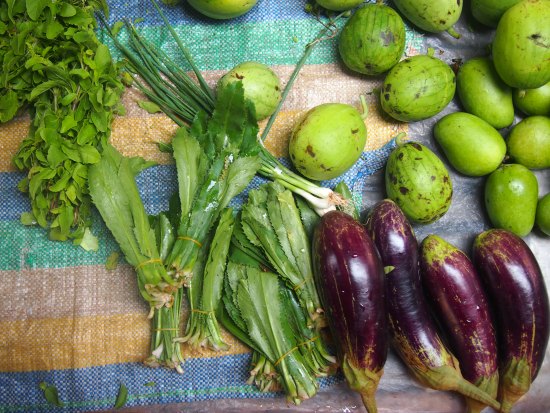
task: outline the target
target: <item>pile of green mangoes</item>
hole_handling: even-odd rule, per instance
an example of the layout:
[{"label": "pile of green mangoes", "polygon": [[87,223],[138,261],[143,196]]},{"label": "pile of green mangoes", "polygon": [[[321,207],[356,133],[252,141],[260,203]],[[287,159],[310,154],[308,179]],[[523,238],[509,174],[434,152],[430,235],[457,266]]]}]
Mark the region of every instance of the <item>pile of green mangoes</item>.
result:
[{"label": "pile of green mangoes", "polygon": [[[381,3],[364,5],[356,10],[342,30],[339,47],[342,60],[351,70],[368,75],[386,74],[380,92],[380,103],[383,110],[394,119],[405,122],[421,121],[440,113],[456,95],[461,105],[461,110],[441,117],[434,126],[433,136],[452,167],[461,174],[474,177],[486,176],[484,198],[487,214],[493,226],[507,229],[521,236],[528,235],[536,224],[542,232],[550,235],[550,193],[539,199],[539,186],[533,170],[550,168],[550,0],[473,0],[470,4],[473,18],[495,30],[490,55],[471,58],[454,71],[444,62],[431,54],[414,56],[400,60],[403,43],[400,26],[393,10]],[[399,145],[390,155],[386,168],[386,194],[395,201],[413,222],[427,223],[439,219],[450,207],[452,196],[452,182],[444,164],[431,150],[416,141]],[[457,39],[461,36],[452,28],[462,13],[462,1],[394,0],[395,6],[408,21],[421,30],[433,33],[446,31]]]}]

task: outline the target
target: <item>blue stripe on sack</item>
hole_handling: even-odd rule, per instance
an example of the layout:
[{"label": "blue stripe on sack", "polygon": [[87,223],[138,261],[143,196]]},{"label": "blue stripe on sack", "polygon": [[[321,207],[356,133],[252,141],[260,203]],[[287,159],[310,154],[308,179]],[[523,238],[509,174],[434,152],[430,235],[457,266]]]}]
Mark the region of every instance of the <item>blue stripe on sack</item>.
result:
[{"label": "blue stripe on sack", "polygon": [[[57,243],[53,249],[49,243],[44,242],[45,230],[37,227],[19,228],[17,222],[21,213],[30,210],[30,204],[24,195],[18,194],[17,183],[22,175],[18,173],[1,173],[0,178],[0,187],[3,195],[7,193],[0,216],[0,250],[11,251],[15,248],[21,254],[1,254],[0,259],[0,270],[6,271],[27,268],[49,268],[70,262],[72,266],[89,265],[97,265],[104,262],[111,253],[120,249],[96,211],[93,217],[92,233],[99,238],[99,250],[95,252],[88,252],[67,242]],[[174,165],[157,165],[142,172],[135,178],[147,213],[154,215],[168,209],[169,200],[177,190],[177,177]],[[362,194],[367,178],[382,167],[395,144],[393,140],[378,150],[365,152],[354,166],[339,178],[321,183],[325,186],[333,188],[342,179],[354,193],[354,200],[359,208],[363,205]],[[238,209],[246,200],[250,190],[268,181],[261,177],[256,176],[245,190],[231,201],[230,206]],[[280,159],[284,164],[289,165],[288,159]]]},{"label": "blue stripe on sack", "polygon": [[[124,384],[128,389],[128,396],[126,407],[142,405],[160,404],[234,398],[261,398],[284,397],[282,393],[261,393],[253,386],[246,384],[251,354],[242,354],[212,358],[191,359],[185,362],[183,376],[169,369],[147,367],[140,363],[129,363],[70,370],[58,370],[39,372],[5,373],[0,374],[0,411],[7,413],[27,411],[48,413],[53,412],[77,412],[99,410],[113,407],[120,385]],[[45,382],[56,387],[64,407],[60,408],[49,405],[39,387],[40,382]],[[340,375],[319,379],[320,388],[325,388],[343,380]]]},{"label": "blue stripe on sack", "polygon": [[[177,6],[167,6],[163,4],[161,0],[156,0],[171,25],[178,24],[225,25],[229,27],[235,24],[251,22],[265,21],[287,19],[301,19],[312,16],[305,12],[305,7],[308,0],[296,0],[283,4],[278,0],[259,0],[257,4],[244,15],[231,19],[218,20],[204,16],[198,12],[185,1],[182,0]],[[108,3],[110,9],[109,22],[113,23],[124,18],[132,20],[140,18],[145,18],[149,24],[156,26],[165,24],[157,12],[150,0],[128,1],[119,1],[109,0]]]}]

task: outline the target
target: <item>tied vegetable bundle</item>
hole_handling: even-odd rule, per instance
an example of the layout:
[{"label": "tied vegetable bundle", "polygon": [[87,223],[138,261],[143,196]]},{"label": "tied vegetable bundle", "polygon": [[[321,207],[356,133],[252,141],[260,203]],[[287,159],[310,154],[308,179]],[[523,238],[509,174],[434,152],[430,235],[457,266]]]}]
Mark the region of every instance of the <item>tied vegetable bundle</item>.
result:
[{"label": "tied vegetable bundle", "polygon": [[22,213],[21,220],[26,225],[36,224],[48,229],[50,239],[59,240],[72,239],[86,249],[96,249],[96,242],[90,231],[90,199],[87,183],[88,167],[99,161],[101,148],[108,140],[114,115],[123,111],[119,100],[124,87],[121,82],[119,66],[112,61],[108,47],[98,41],[95,33],[96,23],[94,13],[99,10],[108,11],[104,1],[77,1],[71,0],[49,1],[37,0],[2,2],[0,6],[0,59],[2,66],[0,73],[0,123],[10,121],[24,108],[29,108],[32,122],[28,136],[22,141],[13,161],[16,167],[28,174],[19,184],[19,189],[30,196],[32,212]]},{"label": "tied vegetable bundle", "polygon": [[183,360],[178,341],[179,323],[184,284],[189,287],[192,315],[187,337],[198,344],[210,339],[213,346],[223,347],[214,314],[216,297],[214,283],[220,268],[223,275],[224,255],[219,256],[220,251],[228,250],[223,245],[223,238],[230,239],[230,217],[224,213],[218,229],[223,235],[214,234],[211,250],[209,233],[232,198],[246,187],[259,167],[259,160],[250,142],[256,140],[257,126],[251,115],[251,105],[245,101],[241,83],[237,83],[218,96],[214,112],[210,119],[202,112],[189,128],[181,127],[174,136],[171,146],[177,169],[178,183],[177,207],[155,219],[155,230],[151,225],[138,192],[134,176],[149,164],[137,158],[125,158],[108,145],[105,154],[98,163],[90,168],[90,191],[95,205],[117,241],[127,261],[137,270],[139,291],[150,306],[153,319],[153,333],[149,365],[165,364],[179,369]]}]

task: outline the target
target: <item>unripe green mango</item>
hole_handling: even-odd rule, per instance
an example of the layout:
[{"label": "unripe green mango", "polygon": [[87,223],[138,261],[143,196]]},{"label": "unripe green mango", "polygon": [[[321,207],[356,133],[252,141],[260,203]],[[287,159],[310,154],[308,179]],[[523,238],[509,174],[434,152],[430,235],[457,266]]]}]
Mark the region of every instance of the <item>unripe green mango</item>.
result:
[{"label": "unripe green mango", "polygon": [[432,117],[444,109],[453,98],[456,88],[456,77],[449,65],[437,58],[427,55],[417,55],[402,60],[389,71],[385,79],[380,93],[381,107],[389,115],[395,119],[406,122],[423,120]]},{"label": "unripe green mango", "polygon": [[289,143],[289,153],[292,163],[299,172],[306,177],[313,180],[326,180],[338,177],[351,167],[359,158],[364,149],[367,137],[367,130],[363,118],[357,109],[351,105],[339,103],[325,103],[310,109],[305,116],[294,128]]},{"label": "unripe green mango", "polygon": [[538,182],[536,176],[528,169],[522,165],[516,164],[507,164],[501,166],[490,175],[487,180],[485,186],[485,205],[490,221],[495,228],[502,228],[513,232],[519,236],[525,236],[530,233],[534,225],[538,199]]},{"label": "unripe green mango", "polygon": [[368,75],[377,75],[385,72],[398,63],[404,51],[406,34],[404,23],[399,14],[391,8],[381,3],[367,4],[356,11],[343,27],[338,43],[339,53],[345,65],[351,70]]},{"label": "unripe green mango", "polygon": [[502,162],[506,154],[506,144],[499,132],[483,119],[466,112],[454,112],[441,118],[434,126],[434,137],[443,150],[451,165],[462,174],[469,176],[482,176],[493,172]]},{"label": "unripe green mango", "polygon": [[520,164],[530,169],[541,169],[550,167],[550,118],[545,116],[531,116],[524,119],[514,126],[510,132],[507,141],[508,153],[512,161]]},{"label": "unripe green mango", "polygon": [[355,7],[361,4],[365,0],[316,0],[316,3],[325,8],[329,10],[337,11],[341,11],[350,10]]},{"label": "unripe green mango", "polygon": [[515,107],[527,115],[543,115],[550,116],[550,81],[544,85],[535,89],[526,89],[524,90],[514,89],[513,94],[513,100]]},{"label": "unripe green mango", "polygon": [[457,74],[457,93],[466,111],[479,117],[498,129],[510,126],[514,120],[514,108],[512,94],[512,89],[501,80],[490,59],[485,57],[477,57],[469,60],[460,67]]},{"label": "unripe green mango", "polygon": [[473,17],[478,21],[483,24],[493,28],[496,28],[500,19],[504,12],[521,0],[471,0],[470,6]]},{"label": "unripe green mango", "polygon": [[548,193],[538,201],[536,215],[536,219],[535,221],[538,228],[545,234],[550,236],[550,193]]},{"label": "unripe green mango", "polygon": [[267,118],[273,114],[282,98],[282,93],[280,79],[272,69],[265,64],[253,61],[247,61],[241,63],[234,67],[219,79],[217,85],[218,90],[226,87],[231,83],[241,81],[243,86],[245,98],[253,102],[255,108],[256,118],[259,121]]},{"label": "unripe green mango", "polygon": [[458,21],[462,11],[463,5],[463,0],[440,0],[436,1],[430,0],[393,0],[395,5],[407,19],[419,28],[428,32],[437,33],[445,31],[449,31],[454,37],[461,37],[450,28]]},{"label": "unripe green mango", "polygon": [[410,221],[422,223],[428,223],[436,221],[446,213],[451,204],[453,191],[451,179],[445,166],[435,153],[425,146],[417,142],[407,142],[397,146],[389,155],[385,171],[385,184],[387,196],[397,204]]},{"label": "unripe green mango", "polygon": [[496,29],[492,47],[492,54],[495,67],[499,75],[505,83],[514,88],[527,89],[539,88],[550,81],[550,0],[524,0],[508,9],[501,18]]}]

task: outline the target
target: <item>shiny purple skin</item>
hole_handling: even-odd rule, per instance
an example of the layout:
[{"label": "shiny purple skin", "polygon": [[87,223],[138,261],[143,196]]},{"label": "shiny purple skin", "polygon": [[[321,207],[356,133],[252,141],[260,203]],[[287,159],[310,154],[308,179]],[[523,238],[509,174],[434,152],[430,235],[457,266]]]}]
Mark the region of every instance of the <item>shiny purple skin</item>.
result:
[{"label": "shiny purple skin", "polygon": [[473,261],[484,281],[484,285],[495,309],[501,354],[501,363],[505,370],[513,359],[524,359],[530,368],[530,381],[534,380],[542,364],[550,333],[550,315],[548,295],[541,270],[533,253],[523,239],[509,231],[501,229],[491,229],[478,235],[474,242]]},{"label": "shiny purple skin", "polygon": [[386,360],[388,348],[387,329],[384,302],[384,272],[379,256],[374,245],[362,225],[347,214],[340,211],[331,211],[322,217],[314,232],[313,243],[314,268],[317,285],[330,329],[338,349],[340,361],[346,355],[355,367],[376,372],[382,370]]},{"label": "shiny purple skin", "polygon": [[423,296],[419,267],[418,254],[418,243],[410,223],[395,202],[387,199],[376,204],[370,212],[366,224],[367,231],[373,240],[380,254],[383,264],[389,271],[386,275],[386,295],[390,334],[392,338],[393,346],[407,365],[421,363],[436,368],[449,363],[449,357],[437,333],[437,329],[431,316],[426,302]]},{"label": "shiny purple skin", "polygon": [[459,361],[462,376],[469,381],[477,384],[484,380],[491,380],[489,392],[489,382],[484,386],[486,391],[496,396],[498,377],[498,364],[496,334],[487,298],[479,277],[471,261],[466,254],[459,249],[436,235],[429,235],[421,243],[420,263],[423,286],[433,310],[449,340],[452,351]]}]

